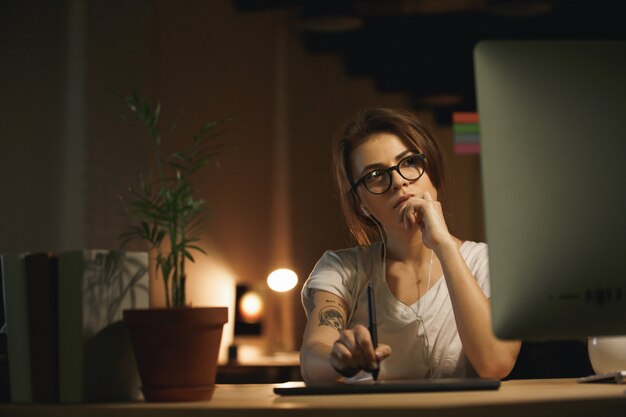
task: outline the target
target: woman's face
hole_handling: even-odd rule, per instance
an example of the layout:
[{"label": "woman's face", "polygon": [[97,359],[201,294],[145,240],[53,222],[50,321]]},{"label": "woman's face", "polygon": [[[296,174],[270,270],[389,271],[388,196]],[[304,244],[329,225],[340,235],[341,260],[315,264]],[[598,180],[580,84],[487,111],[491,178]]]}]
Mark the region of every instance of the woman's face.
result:
[{"label": "woman's face", "polygon": [[[364,185],[358,185],[357,192],[361,205],[385,227],[404,227],[400,214],[406,199],[413,196],[421,198],[427,190],[437,200],[437,192],[426,172],[417,180],[406,180],[395,169],[391,173],[391,186],[387,191],[381,194],[371,194]],[[353,178],[357,181],[366,174],[376,169],[385,169],[398,164],[404,157],[421,152],[412,143],[401,140],[398,136],[388,133],[378,133],[371,136],[352,150],[351,157]]]}]

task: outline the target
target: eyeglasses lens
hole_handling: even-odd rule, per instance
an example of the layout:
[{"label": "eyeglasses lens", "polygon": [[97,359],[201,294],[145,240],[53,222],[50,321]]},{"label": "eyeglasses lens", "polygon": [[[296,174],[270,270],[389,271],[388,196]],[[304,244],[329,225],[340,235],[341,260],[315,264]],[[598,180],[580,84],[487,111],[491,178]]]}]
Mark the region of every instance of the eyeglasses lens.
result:
[{"label": "eyeglasses lens", "polygon": [[385,192],[390,188],[392,179],[392,171],[397,170],[402,177],[407,180],[416,180],[423,174],[424,170],[423,161],[419,156],[413,155],[404,159],[396,166],[383,170],[378,170],[371,173],[366,177],[364,183],[368,191],[375,194],[381,194]]}]

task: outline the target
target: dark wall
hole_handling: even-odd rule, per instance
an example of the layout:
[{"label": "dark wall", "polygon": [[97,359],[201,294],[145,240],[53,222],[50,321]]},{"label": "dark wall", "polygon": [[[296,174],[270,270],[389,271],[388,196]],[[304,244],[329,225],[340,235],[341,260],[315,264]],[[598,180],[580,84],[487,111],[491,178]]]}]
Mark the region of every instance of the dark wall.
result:
[{"label": "dark wall", "polygon": [[[117,248],[117,237],[130,223],[117,197],[137,181],[137,173],[148,169],[148,138],[139,125],[120,119],[123,104],[105,89],[127,92],[134,88],[163,104],[162,117],[168,122],[180,116],[179,128],[171,136],[170,150],[177,148],[204,122],[225,117],[234,118],[228,133],[239,144],[219,156],[219,168],[209,168],[198,185],[199,192],[208,200],[213,216],[205,242],[212,259],[196,266],[196,278],[190,281],[190,292],[201,300],[205,281],[223,273],[240,282],[261,288],[269,271],[285,265],[297,271],[301,284],[323,251],[351,244],[331,189],[329,170],[330,141],[340,124],[358,109],[367,106],[411,107],[410,97],[402,92],[381,94],[372,78],[348,76],[339,53],[309,53],[290,10],[238,13],[230,1],[187,0],[183,2],[106,0],[45,2],[3,1],[0,14],[0,79],[2,83],[0,137],[0,188],[6,197],[0,207],[0,251],[61,250],[82,247]],[[449,211],[451,228],[460,238],[482,240],[482,233],[478,156],[452,156],[452,135],[449,127],[438,127],[431,112],[421,111],[421,115],[431,123],[450,157],[452,175]],[[298,346],[305,318],[299,303],[298,287],[293,293],[295,338]]]}]

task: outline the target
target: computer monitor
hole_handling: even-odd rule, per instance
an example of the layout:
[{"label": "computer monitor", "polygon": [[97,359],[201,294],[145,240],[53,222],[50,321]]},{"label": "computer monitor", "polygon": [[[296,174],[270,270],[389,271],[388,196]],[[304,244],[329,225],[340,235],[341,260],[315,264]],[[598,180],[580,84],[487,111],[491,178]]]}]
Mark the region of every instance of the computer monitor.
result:
[{"label": "computer monitor", "polygon": [[572,42],[482,41],[475,47],[474,56],[478,111],[480,119],[481,156],[486,238],[489,248],[493,323],[495,334],[502,339],[557,340],[599,335],[626,334],[626,42]]}]

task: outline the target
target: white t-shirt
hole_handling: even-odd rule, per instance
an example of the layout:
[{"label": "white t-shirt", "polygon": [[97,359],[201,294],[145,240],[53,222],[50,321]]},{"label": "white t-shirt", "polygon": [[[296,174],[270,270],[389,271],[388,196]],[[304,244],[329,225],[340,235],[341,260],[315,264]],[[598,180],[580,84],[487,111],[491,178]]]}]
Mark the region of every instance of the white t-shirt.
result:
[{"label": "white t-shirt", "polygon": [[[468,377],[477,375],[463,352],[445,279],[441,277],[417,302],[409,306],[397,300],[387,285],[383,264],[382,245],[379,241],[373,245],[326,252],[318,262],[304,285],[302,292],[302,302],[308,318],[314,307],[312,290],[322,290],[337,295],[348,304],[349,312],[347,323],[348,328],[357,324],[368,325],[367,298],[367,284],[372,282],[376,303],[378,342],[391,345],[392,355],[381,362],[380,379],[412,379],[421,378]],[[490,298],[487,244],[465,241],[460,248],[460,252],[485,295]],[[429,368],[427,354],[431,356],[432,374],[428,373]],[[423,319],[423,326],[419,321],[417,312]]]}]

